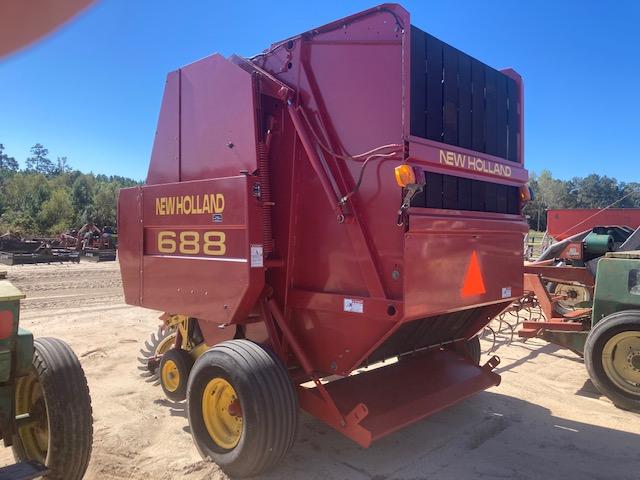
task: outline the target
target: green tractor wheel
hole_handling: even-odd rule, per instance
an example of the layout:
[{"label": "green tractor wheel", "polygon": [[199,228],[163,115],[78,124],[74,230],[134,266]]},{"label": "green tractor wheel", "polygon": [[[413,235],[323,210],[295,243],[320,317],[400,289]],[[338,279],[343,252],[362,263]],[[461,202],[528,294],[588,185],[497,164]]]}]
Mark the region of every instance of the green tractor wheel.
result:
[{"label": "green tractor wheel", "polygon": [[597,323],[589,333],[585,346],[585,364],[591,380],[601,393],[610,398],[615,405],[624,409],[640,411],[640,310],[618,312],[608,316]]},{"label": "green tractor wheel", "polygon": [[86,472],[92,448],[93,426],[91,401],[86,378],[77,357],[65,342],[52,338],[39,338],[34,341],[33,365],[28,375],[17,380],[16,389],[16,414],[19,419],[17,431],[13,439],[13,453],[18,461],[34,460],[44,465],[51,471],[46,478],[53,480],[81,480]]}]

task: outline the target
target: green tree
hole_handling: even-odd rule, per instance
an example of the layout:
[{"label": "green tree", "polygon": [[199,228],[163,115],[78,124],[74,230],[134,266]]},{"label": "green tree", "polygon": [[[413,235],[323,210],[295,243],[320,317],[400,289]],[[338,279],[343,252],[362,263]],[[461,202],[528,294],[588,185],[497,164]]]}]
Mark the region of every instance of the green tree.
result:
[{"label": "green tree", "polygon": [[115,226],[116,222],[117,206],[117,197],[119,189],[117,185],[113,183],[107,183],[99,182],[96,188],[93,199],[94,213],[94,222],[98,225],[104,226],[106,225]]},{"label": "green tree", "polygon": [[4,153],[5,148],[3,144],[0,143],[0,169],[1,173],[5,171],[11,172],[15,172],[19,169],[19,165],[17,161],[16,161],[14,157],[10,157]]},{"label": "green tree", "polygon": [[56,163],[54,167],[53,172],[55,175],[60,175],[69,173],[71,170],[71,168],[68,162],[68,160],[66,156],[62,156],[64,157],[57,157]]},{"label": "green tree", "polygon": [[55,169],[53,162],[48,157],[49,151],[42,144],[38,143],[31,148],[31,157],[26,158],[26,170],[47,175],[53,174]]},{"label": "green tree", "polygon": [[38,227],[40,232],[52,235],[56,235],[68,230],[74,225],[74,211],[69,190],[62,188],[58,188],[52,192],[48,200],[43,203],[37,219]]},{"label": "green tree", "polygon": [[96,181],[93,175],[81,174],[74,180],[72,187],[72,202],[79,222],[84,222],[91,221],[89,217],[92,215],[93,209],[93,198]]},{"label": "green tree", "polygon": [[615,203],[624,196],[624,192],[621,188],[617,180],[606,176],[601,176],[594,173],[583,178],[574,178],[571,182],[573,186],[572,190],[575,193],[576,203],[579,208],[604,208]]}]

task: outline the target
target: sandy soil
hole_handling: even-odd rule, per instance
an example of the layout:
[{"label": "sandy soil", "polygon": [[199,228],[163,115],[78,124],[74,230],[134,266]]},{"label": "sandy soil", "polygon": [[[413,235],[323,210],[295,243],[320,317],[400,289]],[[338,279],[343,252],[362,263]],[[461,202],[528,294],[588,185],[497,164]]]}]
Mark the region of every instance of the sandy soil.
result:
[{"label": "sandy soil", "polygon": [[[640,415],[619,410],[594,390],[580,359],[569,352],[536,340],[526,344],[518,343],[500,349],[502,384],[376,443],[365,451],[317,420],[301,413],[297,444],[281,466],[262,478],[357,479],[416,479],[420,478],[457,479],[497,478],[522,479],[640,479]],[[10,279],[27,293],[22,312],[22,325],[40,336],[56,336],[68,341],[78,354],[86,372],[92,396],[95,424],[94,450],[86,479],[214,479],[227,478],[215,465],[202,461],[193,445],[183,405],[165,401],[160,387],[147,382],[139,374],[137,359],[139,349],[157,325],[158,313],[124,305],[116,262],[98,264],[22,266],[7,267]],[[12,456],[5,450],[0,453],[0,463],[7,464]]]}]

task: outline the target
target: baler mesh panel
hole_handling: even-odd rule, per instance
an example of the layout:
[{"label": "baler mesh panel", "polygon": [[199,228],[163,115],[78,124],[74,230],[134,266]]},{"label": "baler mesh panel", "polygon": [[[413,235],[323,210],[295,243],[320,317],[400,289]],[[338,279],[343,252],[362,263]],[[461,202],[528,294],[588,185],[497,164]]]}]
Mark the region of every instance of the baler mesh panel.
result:
[{"label": "baler mesh panel", "polygon": [[411,97],[410,126],[412,135],[489,154],[512,161],[518,161],[518,136],[520,127],[519,110],[519,92],[517,84],[513,79],[454,48],[417,28],[411,26]]},{"label": "baler mesh panel", "polygon": [[520,207],[518,187],[454,176],[424,171],[425,187],[421,193],[414,195],[411,201],[411,206],[414,207],[469,211],[511,214],[519,214]]}]

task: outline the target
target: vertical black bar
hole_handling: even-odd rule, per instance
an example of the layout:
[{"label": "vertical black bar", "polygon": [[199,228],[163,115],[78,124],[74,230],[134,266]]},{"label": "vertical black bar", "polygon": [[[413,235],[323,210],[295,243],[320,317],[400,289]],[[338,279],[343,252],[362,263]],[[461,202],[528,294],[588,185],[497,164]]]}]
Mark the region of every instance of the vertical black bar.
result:
[{"label": "vertical black bar", "polygon": [[496,208],[497,206],[496,213],[507,213],[508,200],[507,199],[507,192],[508,186],[501,184],[497,184],[497,197]]},{"label": "vertical black bar", "polygon": [[489,212],[497,212],[497,184],[490,182],[484,182],[485,186],[485,207],[484,211]]},{"label": "vertical black bar", "polygon": [[497,121],[496,124],[497,135],[496,154],[499,157],[507,159],[508,133],[507,129],[508,119],[507,90],[506,76],[500,72],[496,72],[494,76],[496,80]]},{"label": "vertical black bar", "polygon": [[476,211],[485,211],[485,188],[486,182],[475,180],[471,180],[471,210]]},{"label": "vertical black bar", "polygon": [[458,146],[469,149],[472,147],[471,136],[472,114],[471,72],[471,60],[467,55],[460,53],[458,56]]},{"label": "vertical black bar", "polygon": [[485,86],[486,90],[485,101],[485,152],[492,155],[497,155],[497,97],[496,78],[498,74],[496,71],[488,67],[485,67]]},{"label": "vertical black bar", "polygon": [[508,104],[509,104],[508,117],[508,151],[507,158],[512,161],[517,162],[518,160],[518,150],[517,141],[519,129],[520,128],[518,110],[518,103],[519,93],[516,82],[512,78],[507,78]]},{"label": "vertical black bar", "polygon": [[454,210],[458,209],[458,178],[454,176],[448,175],[444,175],[443,180],[443,208],[446,209]]},{"label": "vertical black bar", "polygon": [[458,210],[471,210],[472,203],[471,198],[472,194],[472,190],[471,186],[472,180],[467,178],[458,177]]},{"label": "vertical black bar", "polygon": [[520,212],[519,190],[517,187],[513,187],[509,186],[508,188],[507,203],[507,213],[512,214],[519,214]]},{"label": "vertical black bar", "polygon": [[410,95],[411,99],[410,112],[410,130],[412,135],[423,137],[426,136],[426,77],[426,54],[425,50],[426,42],[426,36],[423,31],[411,25],[411,78]]},{"label": "vertical black bar", "polygon": [[485,90],[484,65],[476,60],[471,60],[472,80],[472,149],[479,152],[485,152],[485,135],[484,131],[485,113],[485,98],[484,100]]},{"label": "vertical black bar", "polygon": [[457,50],[445,44],[443,48],[443,140],[445,144],[458,145],[458,66],[457,58],[459,54]]},{"label": "vertical black bar", "polygon": [[435,208],[442,209],[442,197],[443,175],[430,172],[427,172],[426,177],[426,208]]},{"label": "vertical black bar", "polygon": [[426,33],[427,85],[427,100],[426,138],[440,142],[442,141],[443,123],[442,82],[442,42]]}]

